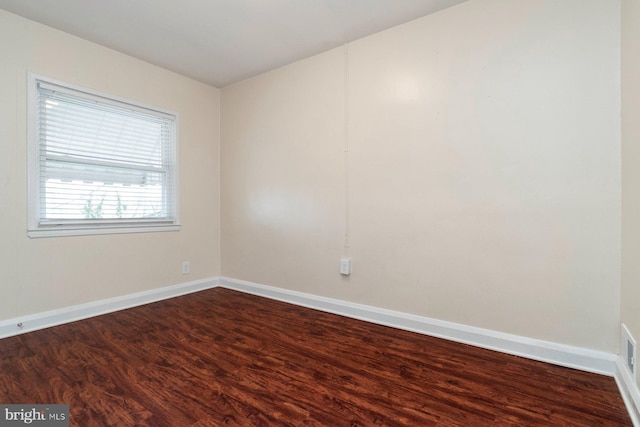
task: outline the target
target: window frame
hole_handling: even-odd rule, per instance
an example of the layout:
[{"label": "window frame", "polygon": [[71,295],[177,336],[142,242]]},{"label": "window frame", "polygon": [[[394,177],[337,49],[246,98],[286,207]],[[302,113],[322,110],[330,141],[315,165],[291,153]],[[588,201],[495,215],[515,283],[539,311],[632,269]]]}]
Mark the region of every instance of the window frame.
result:
[{"label": "window frame", "polygon": [[[179,117],[178,113],[151,106],[135,101],[49,78],[29,71],[27,75],[27,144],[28,148],[27,157],[27,183],[28,215],[27,234],[29,238],[68,236],[154,232],[177,231],[181,229],[179,210]],[[174,162],[171,168],[171,175],[173,190],[172,210],[174,214],[173,219],[164,219],[160,220],[151,218],[120,220],[76,220],[45,224],[41,224],[40,199],[41,192],[40,173],[40,151],[39,136],[40,132],[38,96],[39,91],[38,86],[39,82],[60,87],[79,94],[86,95],[86,99],[101,101],[112,105],[127,106],[133,109],[156,113],[160,116],[168,116],[173,118],[173,140],[171,146]]]}]

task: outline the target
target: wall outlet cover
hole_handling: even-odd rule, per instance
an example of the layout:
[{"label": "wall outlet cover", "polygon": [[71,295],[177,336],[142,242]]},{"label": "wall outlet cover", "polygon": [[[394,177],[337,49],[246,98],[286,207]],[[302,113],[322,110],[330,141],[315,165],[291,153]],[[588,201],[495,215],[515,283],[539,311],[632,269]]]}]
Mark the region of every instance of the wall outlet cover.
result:
[{"label": "wall outlet cover", "polygon": [[346,258],[344,258],[340,260],[340,274],[345,275],[345,276],[350,275],[351,271],[351,260]]}]

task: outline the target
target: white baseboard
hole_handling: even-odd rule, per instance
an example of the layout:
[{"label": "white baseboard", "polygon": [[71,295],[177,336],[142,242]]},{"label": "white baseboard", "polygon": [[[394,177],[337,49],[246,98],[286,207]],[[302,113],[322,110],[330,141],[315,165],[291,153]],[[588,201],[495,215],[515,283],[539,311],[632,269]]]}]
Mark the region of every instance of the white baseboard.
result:
[{"label": "white baseboard", "polygon": [[620,391],[634,426],[636,427],[640,427],[640,390],[626,366],[625,359],[621,356],[617,358],[617,371],[615,376],[616,382]]},{"label": "white baseboard", "polygon": [[151,290],[92,302],[50,311],[0,321],[0,338],[3,338],[80,320],[104,314],[170,298],[215,287],[218,285],[218,278],[214,277]]},{"label": "white baseboard", "polygon": [[273,299],[373,323],[433,336],[527,358],[585,371],[612,376],[616,374],[616,354],[598,351],[529,338],[410,314],[328,298],[225,277],[220,277],[219,286]]}]

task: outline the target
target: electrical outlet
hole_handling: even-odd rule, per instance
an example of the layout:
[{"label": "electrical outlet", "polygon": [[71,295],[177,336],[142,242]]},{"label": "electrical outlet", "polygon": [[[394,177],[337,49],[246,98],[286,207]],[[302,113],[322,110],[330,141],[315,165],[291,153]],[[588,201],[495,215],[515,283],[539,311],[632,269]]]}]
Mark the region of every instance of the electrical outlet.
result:
[{"label": "electrical outlet", "polygon": [[190,274],[190,261],[184,261],[182,265],[182,274]]},{"label": "electrical outlet", "polygon": [[346,258],[344,258],[340,260],[340,274],[347,276],[350,275],[351,271],[351,260]]},{"label": "electrical outlet", "polygon": [[630,373],[631,373],[632,377],[636,377],[636,367],[637,363],[636,348],[636,342],[627,327],[623,323],[622,328],[622,335],[621,333],[622,343],[621,354]]}]

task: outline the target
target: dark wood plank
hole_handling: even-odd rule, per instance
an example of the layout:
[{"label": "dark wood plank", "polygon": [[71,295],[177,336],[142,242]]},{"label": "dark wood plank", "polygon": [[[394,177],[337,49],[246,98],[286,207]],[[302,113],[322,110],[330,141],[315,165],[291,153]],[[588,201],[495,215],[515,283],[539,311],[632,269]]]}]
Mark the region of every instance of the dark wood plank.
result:
[{"label": "dark wood plank", "polygon": [[497,425],[628,426],[632,425],[613,378],[573,370],[303,308],[219,288],[61,326],[0,340],[0,403],[70,403],[72,425],[79,426],[317,426],[460,426]]}]

